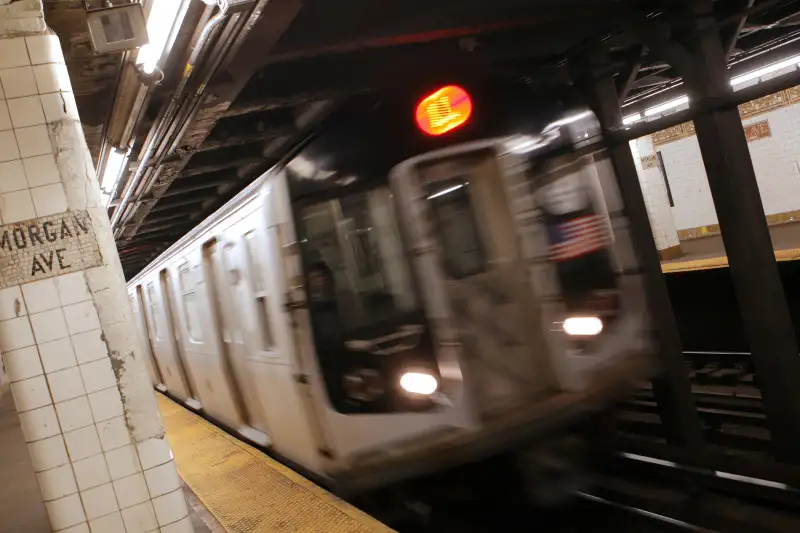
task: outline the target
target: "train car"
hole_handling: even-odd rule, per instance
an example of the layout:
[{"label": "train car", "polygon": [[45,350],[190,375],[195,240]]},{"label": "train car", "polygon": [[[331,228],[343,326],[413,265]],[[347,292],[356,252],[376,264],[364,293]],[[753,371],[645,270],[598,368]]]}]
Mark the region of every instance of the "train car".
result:
[{"label": "train car", "polygon": [[604,152],[582,146],[597,137],[597,122],[588,111],[548,117],[524,87],[464,83],[427,91],[421,88],[363,95],[340,107],[309,141],[283,163],[263,175],[129,281],[129,290],[154,386],[234,432],[352,495],[501,454],[523,455],[581,423],[629,391],[653,370],[651,335],[642,282],[612,168]]}]

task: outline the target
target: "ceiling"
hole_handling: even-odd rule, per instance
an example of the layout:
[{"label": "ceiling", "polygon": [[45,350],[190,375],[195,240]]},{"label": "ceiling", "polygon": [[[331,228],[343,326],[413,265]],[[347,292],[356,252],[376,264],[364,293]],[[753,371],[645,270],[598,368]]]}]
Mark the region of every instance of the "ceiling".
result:
[{"label": "ceiling", "polygon": [[[131,192],[127,200],[110,211],[126,276],[132,276],[187,231],[299,145],[337,105],[365,91],[376,91],[428,80],[478,75],[517,80],[540,88],[557,87],[573,79],[566,59],[605,52],[607,71],[614,75],[623,98],[634,109],[645,98],[664,98],[681,82],[678,74],[641,44],[632,28],[647,16],[658,21],[670,19],[678,2],[665,0],[336,0],[256,0],[252,13],[222,24],[207,54],[218,59],[218,64],[200,59],[195,70],[208,73],[207,85],[199,72],[180,93],[175,92],[196,32],[193,26],[170,57],[164,82],[153,89],[141,119],[135,125],[132,159],[148,162],[128,174]],[[61,36],[89,147],[97,162],[121,72],[120,56],[94,56],[88,45],[82,2],[45,0],[48,24]],[[733,69],[749,69],[800,50],[800,0],[717,0],[713,6]],[[155,132],[171,98],[186,102],[187,114],[161,141]],[[162,143],[148,160],[148,138]],[[206,7],[198,0],[196,21],[200,27],[205,20],[199,12]],[[227,38],[232,48],[221,49]]]}]

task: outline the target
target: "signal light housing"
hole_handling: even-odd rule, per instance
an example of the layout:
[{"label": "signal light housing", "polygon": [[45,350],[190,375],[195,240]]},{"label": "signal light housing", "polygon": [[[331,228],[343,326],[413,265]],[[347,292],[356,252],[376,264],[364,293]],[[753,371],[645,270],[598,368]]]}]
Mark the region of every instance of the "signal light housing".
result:
[{"label": "signal light housing", "polygon": [[416,121],[419,128],[428,135],[436,136],[444,134],[465,124],[470,118],[472,111],[472,102],[470,96],[463,88],[453,85],[449,85],[439,89],[422,99],[416,107]]}]

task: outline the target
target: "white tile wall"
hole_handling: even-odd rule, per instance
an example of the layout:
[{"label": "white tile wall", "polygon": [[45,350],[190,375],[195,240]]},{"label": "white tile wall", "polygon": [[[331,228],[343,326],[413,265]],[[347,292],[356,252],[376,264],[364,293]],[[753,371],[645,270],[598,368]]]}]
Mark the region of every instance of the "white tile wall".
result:
[{"label": "white tile wall", "polygon": [[[171,454],[158,423],[136,437],[125,418],[132,409],[140,420],[144,407],[123,402],[108,350],[124,351],[138,349],[128,332],[133,326],[128,315],[123,278],[114,264],[0,290],[0,349],[23,430],[54,532],[63,533],[190,533],[192,529]],[[48,34],[0,40],[0,223],[8,224],[85,207],[86,194],[98,206],[99,192],[96,184],[85,181],[96,177],[58,171],[71,166],[84,168],[88,159],[86,148],[64,143],[71,137],[83,143],[74,96],[57,37]],[[111,239],[101,242],[105,256],[115,253]],[[65,194],[66,190],[87,191],[83,197]],[[50,137],[56,123],[63,135]],[[108,223],[101,216],[94,224]]]},{"label": "white tile wall", "polygon": [[[761,139],[748,143],[763,205],[766,214],[775,214],[800,209],[800,104],[777,109],[745,120],[744,125],[765,120],[769,121],[772,137]],[[671,211],[677,230],[715,224],[718,222],[697,138],[690,137],[659,146],[666,167],[675,204]],[[640,151],[652,150],[650,136],[636,140]]]}]

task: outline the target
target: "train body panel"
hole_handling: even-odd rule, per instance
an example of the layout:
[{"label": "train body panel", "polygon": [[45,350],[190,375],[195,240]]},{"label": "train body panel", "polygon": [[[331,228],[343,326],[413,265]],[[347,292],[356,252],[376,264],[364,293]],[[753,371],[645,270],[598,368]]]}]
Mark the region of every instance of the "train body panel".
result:
[{"label": "train body panel", "polygon": [[155,384],[251,441],[266,446],[309,471],[355,487],[375,486],[485,455],[530,447],[544,421],[560,431],[602,408],[650,372],[650,331],[639,271],[611,166],[602,151],[580,157],[562,149],[540,156],[519,145],[546,146],[547,142],[529,139],[488,111],[482,114],[488,126],[456,133],[450,140],[421,138],[396,118],[403,101],[348,109],[346,119],[317,137],[286,164],[269,171],[179,241],[128,283],[133,305],[140,310],[138,323],[152,355],[151,376]]}]

